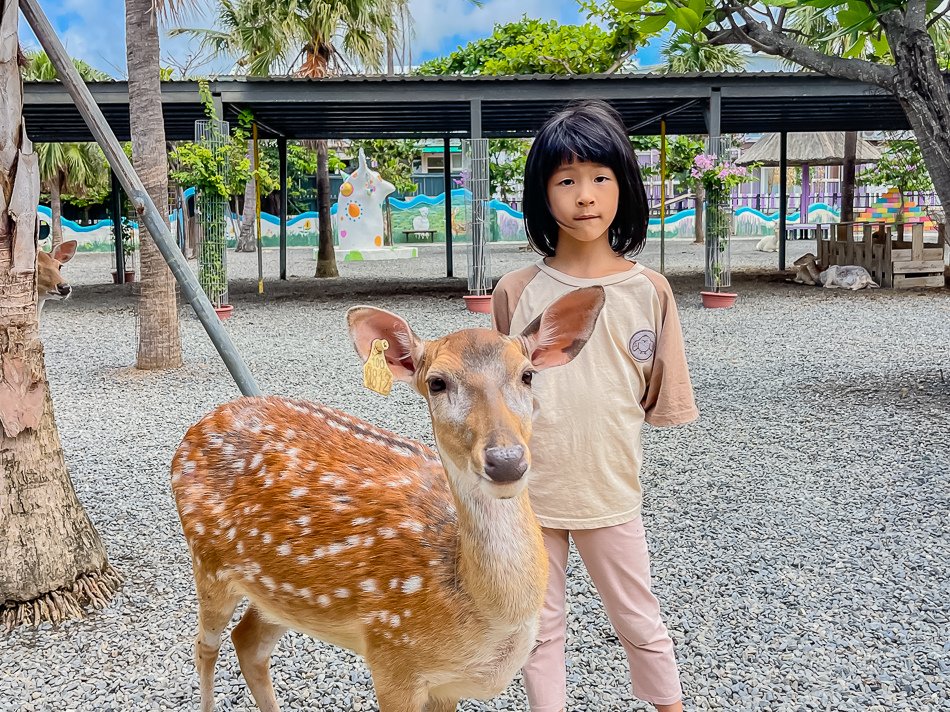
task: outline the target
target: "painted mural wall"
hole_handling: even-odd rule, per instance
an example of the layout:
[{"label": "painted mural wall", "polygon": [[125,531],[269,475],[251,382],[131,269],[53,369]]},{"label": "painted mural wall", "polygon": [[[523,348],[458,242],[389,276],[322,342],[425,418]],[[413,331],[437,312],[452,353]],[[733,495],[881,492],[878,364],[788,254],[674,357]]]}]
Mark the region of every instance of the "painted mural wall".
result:
[{"label": "painted mural wall", "polygon": [[[424,241],[419,235],[406,235],[404,231],[419,230],[434,230],[434,242],[445,242],[445,227],[444,195],[434,196],[419,195],[405,200],[389,198],[392,242],[396,245]],[[493,199],[489,204],[491,240],[497,242],[525,242],[526,238],[522,214],[504,203]],[[113,251],[112,221],[104,220],[90,226],[81,226],[64,218],[63,223],[64,239],[77,239],[80,251]],[[734,214],[734,234],[738,237],[761,237],[775,233],[779,212],[768,214],[747,207],[740,207]],[[317,246],[318,213],[308,212],[288,218],[288,245],[298,247]],[[453,241],[463,243],[469,240],[468,229],[465,223],[466,203],[471,201],[471,193],[464,189],[452,190],[453,220]],[[694,210],[688,209],[666,217],[666,236],[671,239],[692,239],[694,232]],[[261,215],[262,243],[265,247],[276,247],[279,243],[279,218],[266,212]],[[822,202],[810,205],[807,222],[837,222],[838,211]],[[893,219],[893,195],[867,212],[866,219]],[[906,220],[916,220],[925,217],[922,208],[909,204],[905,206]],[[647,234],[651,238],[660,238],[660,219],[651,217]],[[238,221],[236,215],[228,224],[229,245],[235,244]],[[48,225],[50,220],[50,208],[41,205],[38,209],[39,219]],[[336,203],[331,207],[336,241],[339,245],[339,222],[336,218],[337,208]],[[173,234],[180,215],[176,210],[170,217]],[[802,222],[797,212],[788,216],[789,223]],[[186,198],[194,192],[187,191]]]}]

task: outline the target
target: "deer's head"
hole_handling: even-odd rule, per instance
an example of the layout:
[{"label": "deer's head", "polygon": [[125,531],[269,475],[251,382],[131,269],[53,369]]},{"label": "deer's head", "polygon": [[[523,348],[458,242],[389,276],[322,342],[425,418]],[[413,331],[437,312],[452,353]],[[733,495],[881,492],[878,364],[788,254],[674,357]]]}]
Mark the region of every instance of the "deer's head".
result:
[{"label": "deer's head", "polygon": [[60,244],[49,253],[40,250],[37,255],[36,273],[37,287],[37,309],[39,314],[46,300],[51,299],[60,300],[68,298],[71,293],[71,288],[61,275],[61,267],[75,255],[77,247],[77,240],[69,240]]},{"label": "deer's head", "polygon": [[365,363],[375,339],[385,339],[391,345],[384,355],[395,378],[412,385],[428,402],[436,442],[453,487],[457,492],[481,492],[497,498],[513,497],[524,489],[532,460],[528,447],[534,404],[530,383],[535,372],[569,363],[580,352],[592,333],[605,299],[602,287],[578,289],[557,299],[519,335],[509,337],[488,329],[466,329],[430,342],[418,338],[404,319],[392,313],[369,307],[355,307],[348,312],[349,329],[358,353]]}]

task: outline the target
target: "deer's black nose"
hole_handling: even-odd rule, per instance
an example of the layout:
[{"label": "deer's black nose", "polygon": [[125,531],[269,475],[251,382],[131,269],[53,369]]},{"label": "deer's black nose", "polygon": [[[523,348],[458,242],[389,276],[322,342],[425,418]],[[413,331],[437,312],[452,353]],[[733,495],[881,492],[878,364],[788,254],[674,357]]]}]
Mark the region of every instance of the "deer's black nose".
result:
[{"label": "deer's black nose", "polygon": [[495,482],[513,482],[519,480],[527,470],[528,464],[525,455],[524,447],[520,446],[510,447],[490,447],[485,449],[485,474]]},{"label": "deer's black nose", "polygon": [[57,285],[58,294],[63,297],[67,297],[71,292],[71,287],[65,284]]}]

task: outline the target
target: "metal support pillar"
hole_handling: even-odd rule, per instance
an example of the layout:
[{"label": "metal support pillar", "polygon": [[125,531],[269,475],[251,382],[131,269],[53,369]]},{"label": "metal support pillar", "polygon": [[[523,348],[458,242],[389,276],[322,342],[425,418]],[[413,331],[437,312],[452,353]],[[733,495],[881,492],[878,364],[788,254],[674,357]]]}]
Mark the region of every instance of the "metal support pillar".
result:
[{"label": "metal support pillar", "polygon": [[720,157],[722,152],[721,143],[721,90],[717,87],[712,88],[708,102],[708,106],[704,112],[704,116],[709,140],[709,148],[710,152]]},{"label": "metal support pillar", "polygon": [[122,223],[122,200],[121,185],[115,172],[111,171],[111,185],[110,208],[114,234],[117,284],[125,284],[125,265]]},{"label": "metal support pillar", "polygon": [[185,259],[165,221],[167,217],[160,214],[87,87],[81,78],[37,0],[19,0],[20,8],[94,137],[102,149],[136,210],[140,220],[144,222],[157,247],[180,285],[183,295],[191,305],[240,390],[246,396],[261,396],[261,391],[199,284],[195,275]]},{"label": "metal support pillar", "polygon": [[288,211],[288,197],[289,193],[288,176],[287,138],[278,138],[277,143],[279,158],[279,174],[280,186],[279,199],[280,203],[279,212],[280,223],[279,236],[279,277],[281,281],[287,279],[287,233]]},{"label": "metal support pillar", "polygon": [[454,276],[453,255],[452,212],[452,185],[451,162],[451,150],[450,139],[445,136],[444,143],[444,192],[446,248],[446,275],[449,279]]},{"label": "metal support pillar", "polygon": [[780,185],[779,208],[779,241],[778,248],[779,270],[783,272],[786,268],[786,230],[788,201],[787,168],[787,132],[783,131],[780,134],[780,157],[779,161]]}]

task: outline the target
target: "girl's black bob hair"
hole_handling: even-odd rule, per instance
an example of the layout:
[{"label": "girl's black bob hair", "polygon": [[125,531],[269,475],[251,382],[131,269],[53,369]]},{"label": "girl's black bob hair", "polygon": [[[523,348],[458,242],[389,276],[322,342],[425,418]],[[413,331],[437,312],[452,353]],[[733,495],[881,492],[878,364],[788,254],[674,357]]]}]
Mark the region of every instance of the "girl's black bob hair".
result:
[{"label": "girl's black bob hair", "polygon": [[553,257],[557,246],[559,228],[547,201],[547,183],[553,173],[563,164],[581,161],[601,164],[612,169],[619,183],[618,212],[609,229],[609,240],[613,251],[620,255],[635,255],[645,245],[649,215],[647,199],[637,160],[621,117],[610,105],[602,101],[586,101],[573,104],[553,116],[544,124],[531,147],[526,162],[523,198],[524,219],[529,242],[536,252]]}]

